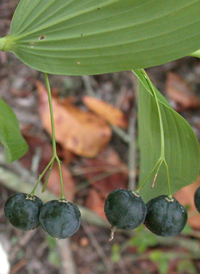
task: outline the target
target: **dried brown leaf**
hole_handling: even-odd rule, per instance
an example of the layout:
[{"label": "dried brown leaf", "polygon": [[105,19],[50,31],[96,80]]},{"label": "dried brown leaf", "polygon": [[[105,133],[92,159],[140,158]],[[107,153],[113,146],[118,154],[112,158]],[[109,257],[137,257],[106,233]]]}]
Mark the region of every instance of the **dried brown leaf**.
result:
[{"label": "dried brown leaf", "polygon": [[[53,108],[54,112],[55,130],[56,140],[65,148],[72,151],[76,154],[86,157],[94,157],[107,145],[110,140],[112,132],[110,128],[106,122],[100,117],[92,113],[87,111],[83,111],[73,105],[69,103],[64,106],[63,104],[59,102],[56,98],[52,98]],[[46,89],[41,83],[37,81],[36,84],[38,89],[39,99],[39,111],[44,126],[47,132],[51,135],[51,127],[49,110],[48,99]]]},{"label": "dried brown leaf", "polygon": [[91,110],[100,116],[111,124],[116,126],[121,127],[125,129],[127,128],[128,124],[127,120],[123,112],[119,109],[99,99],[89,96],[84,96],[83,99],[84,104]]},{"label": "dried brown leaf", "polygon": [[200,185],[200,175],[196,182],[181,189],[173,196],[184,206],[189,205],[189,207],[190,207],[188,211],[189,216],[191,215],[188,220],[188,223],[194,228],[200,230],[200,215],[197,211],[194,202],[194,195],[196,190]]},{"label": "dried brown leaf", "polygon": [[166,85],[166,94],[167,94],[169,98],[176,102],[182,109],[195,108],[199,107],[199,100],[195,92],[194,91],[187,82],[175,73],[169,72],[171,73],[168,73]]},{"label": "dried brown leaf", "polygon": [[86,173],[85,175],[88,180],[91,184],[94,189],[98,191],[99,194],[104,200],[110,192],[116,189],[121,188],[125,188],[127,187],[128,175],[128,169],[125,163],[122,162],[119,157],[116,151],[110,147],[107,147],[97,158],[93,159],[85,159],[84,162],[84,166],[90,168],[90,172]]}]

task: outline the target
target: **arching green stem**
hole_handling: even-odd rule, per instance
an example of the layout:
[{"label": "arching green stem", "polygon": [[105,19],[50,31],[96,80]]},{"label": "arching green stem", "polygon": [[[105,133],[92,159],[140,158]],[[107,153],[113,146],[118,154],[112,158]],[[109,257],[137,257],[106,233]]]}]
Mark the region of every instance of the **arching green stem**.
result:
[{"label": "arching green stem", "polygon": [[148,86],[155,100],[156,105],[158,113],[158,117],[160,130],[160,137],[161,141],[160,146],[160,157],[153,168],[146,177],[140,186],[137,191],[141,189],[144,185],[147,180],[154,170],[157,168],[156,175],[156,177],[158,173],[162,163],[164,163],[166,168],[167,177],[168,187],[168,195],[170,199],[172,196],[171,192],[170,179],[169,174],[168,165],[165,158],[165,143],[164,128],[163,124],[161,111],[160,106],[160,104],[157,97],[156,92],[153,85],[148,76],[144,70],[145,69],[140,69],[141,74],[142,74],[145,79]]},{"label": "arching green stem", "polygon": [[44,73],[45,80],[47,89],[49,104],[50,111],[51,123],[52,139],[53,155],[53,159],[55,159],[56,160],[58,165],[60,178],[61,190],[61,199],[65,199],[63,184],[63,180],[61,168],[61,164],[59,159],[57,155],[56,146],[55,129],[54,121],[53,110],[52,100],[51,91],[50,85],[47,73]]},{"label": "arching green stem", "polygon": [[144,70],[145,69],[142,69],[140,70],[146,80],[147,83],[151,91],[153,96],[154,96],[157,109],[158,113],[159,123],[160,129],[161,143],[161,147],[160,152],[161,150],[160,154],[161,153],[160,157],[164,160],[165,156],[165,146],[164,129],[162,119],[162,118],[159,102],[157,96],[154,89],[153,85],[148,76]]},{"label": "arching green stem", "polygon": [[64,190],[63,185],[63,180],[61,167],[61,163],[57,155],[56,146],[55,129],[53,111],[52,98],[51,94],[51,90],[49,81],[47,73],[44,73],[44,74],[46,85],[48,96],[49,105],[50,113],[51,125],[52,139],[52,143],[53,155],[50,161],[44,170],[39,177],[37,182],[36,185],[31,193],[33,195],[37,186],[44,175],[47,171],[49,169],[48,175],[43,188],[42,191],[44,191],[48,182],[48,179],[50,175],[54,162],[55,161],[57,162],[59,171],[60,178],[61,192],[61,200],[65,200]]}]

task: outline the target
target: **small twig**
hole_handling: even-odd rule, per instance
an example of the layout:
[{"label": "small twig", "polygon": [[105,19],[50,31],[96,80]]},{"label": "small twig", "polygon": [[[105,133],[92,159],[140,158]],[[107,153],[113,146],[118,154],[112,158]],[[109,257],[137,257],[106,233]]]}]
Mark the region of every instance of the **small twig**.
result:
[{"label": "small twig", "polygon": [[77,270],[76,265],[74,260],[73,255],[70,244],[70,239],[63,239],[65,240],[61,240],[57,241],[58,252],[59,252],[61,259],[61,273],[64,274],[76,274],[77,272]]},{"label": "small twig", "polygon": [[128,168],[125,165],[121,167],[113,167],[106,165],[108,166],[100,166],[84,167],[71,167],[70,169],[71,173],[75,176],[77,176],[89,173],[103,172],[104,171],[108,172],[112,172],[117,169],[119,173],[120,172],[128,172]]},{"label": "small twig", "polygon": [[[110,125],[114,133],[115,132],[124,142],[128,143],[130,139],[129,140],[129,136],[125,131],[118,127],[113,125]],[[87,92],[90,96],[95,97],[96,95],[93,89],[91,84],[90,77],[88,76],[82,76],[82,78],[84,82],[86,89]]]},{"label": "small twig", "polygon": [[24,247],[33,237],[37,232],[37,230],[29,230],[31,231],[27,231],[20,240],[19,239],[18,245],[15,246],[12,250],[10,256],[9,256],[11,261],[15,258],[17,253],[20,249],[20,247]]},{"label": "small twig", "polygon": [[121,169],[117,168],[116,168],[111,171],[105,172],[94,176],[88,180],[87,180],[83,182],[78,186],[76,188],[75,193],[95,183],[112,175],[121,171]]},{"label": "small twig", "polygon": [[155,184],[158,174],[157,172],[154,177],[153,182],[151,188],[152,190],[154,188]]},{"label": "small twig", "polygon": [[82,76],[83,81],[87,92],[90,96],[95,97],[96,96],[91,84],[90,77],[86,75]]},{"label": "small twig", "polygon": [[[84,230],[91,242],[97,253],[101,259],[107,270],[110,274],[111,269],[112,271],[112,266],[111,262],[107,259],[107,257],[97,239],[93,233],[90,228],[86,223],[82,223],[82,226]],[[108,273],[107,271],[106,273]]]},{"label": "small twig", "polygon": [[37,147],[35,153],[32,158],[32,161],[30,170],[32,173],[33,174],[37,177],[38,173],[38,170],[39,164],[41,160],[41,155],[42,151],[41,147]]},{"label": "small twig", "polygon": [[19,273],[19,270],[27,264],[29,262],[25,259],[23,259],[20,261],[12,267],[11,272],[11,274]]},{"label": "small twig", "polygon": [[0,51],[0,61],[2,64],[6,64],[7,62],[7,57],[6,52]]},{"label": "small twig", "polygon": [[121,87],[123,88],[121,88],[116,100],[115,105],[115,107],[120,108],[121,108],[125,98],[126,98],[126,97],[128,93],[128,89],[124,86]]},{"label": "small twig", "polygon": [[115,132],[124,142],[128,143],[130,142],[130,138],[129,133],[128,135],[125,131],[118,127],[114,125],[110,125],[114,133]]},{"label": "small twig", "polygon": [[111,233],[109,241],[112,241],[114,238],[114,236],[116,229],[114,226],[111,226]]},{"label": "small twig", "polygon": [[134,103],[132,107],[132,108],[129,120],[129,129],[128,127],[129,142],[128,161],[129,173],[129,177],[128,188],[133,191],[134,190],[136,189],[136,129],[135,131],[136,125],[136,118],[137,114],[136,109],[136,104]]},{"label": "small twig", "polygon": [[[25,168],[23,166],[19,161],[15,161],[9,164],[9,169],[13,169],[11,170],[13,171],[20,175],[25,181],[28,180],[31,184],[35,184],[35,183],[37,180],[36,176],[35,176],[29,171]],[[1,150],[0,153],[0,165],[7,167],[8,166],[6,162],[6,160],[4,154],[1,153]]]},{"label": "small twig", "polygon": [[40,256],[41,258],[45,250],[48,246],[47,241],[45,240],[41,243],[40,244],[37,249],[36,252],[36,256],[40,258]]}]

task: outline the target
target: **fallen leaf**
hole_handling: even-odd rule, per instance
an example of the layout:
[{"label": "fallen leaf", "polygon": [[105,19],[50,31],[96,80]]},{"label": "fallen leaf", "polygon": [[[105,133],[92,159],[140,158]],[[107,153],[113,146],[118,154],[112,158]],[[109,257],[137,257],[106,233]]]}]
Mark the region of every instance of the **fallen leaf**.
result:
[{"label": "fallen leaf", "polygon": [[98,191],[99,195],[104,199],[107,197],[110,192],[116,189],[121,188],[126,188],[128,179],[128,169],[125,163],[121,161],[116,151],[110,147],[108,147],[102,152],[100,154],[97,158],[93,159],[84,159],[84,166],[90,168],[89,172],[84,175],[90,183],[93,188]]},{"label": "fallen leaf", "polygon": [[116,126],[121,127],[125,129],[127,128],[128,124],[127,120],[123,112],[119,109],[107,103],[102,100],[89,96],[84,96],[83,99],[84,104],[91,110],[100,116],[111,124]]},{"label": "fallen leaf", "polygon": [[[100,117],[88,111],[83,111],[73,105],[69,103],[65,106],[61,103],[55,98],[52,98],[55,126],[55,135],[56,139],[64,148],[69,150],[73,152],[78,155],[86,157],[94,157],[107,145],[110,140],[112,132],[108,124]],[[36,85],[38,89],[39,101],[39,111],[44,127],[49,134],[51,134],[51,127],[49,109],[48,99],[46,89],[41,82],[37,81]]]},{"label": "fallen leaf", "polygon": [[200,230],[200,215],[196,209],[194,202],[194,195],[196,190],[200,185],[200,176],[199,176],[196,182],[181,189],[173,196],[184,206],[189,205],[189,207],[190,207],[188,211],[189,216],[191,215],[188,220],[188,223],[194,228]]},{"label": "fallen leaf", "polygon": [[[70,172],[65,165],[62,164],[61,167],[63,179],[63,186],[66,199],[70,201],[73,201],[75,193],[75,184],[72,176]],[[54,163],[50,176],[48,180],[47,186],[46,188],[52,192],[59,196],[61,196],[61,191],[60,180],[59,171],[57,163]],[[48,171],[45,175],[45,179],[48,173]]]},{"label": "fallen leaf", "polygon": [[175,73],[170,72],[167,76],[166,87],[166,93],[168,97],[174,101],[183,109],[194,108],[198,108],[199,106],[199,100],[195,92],[194,91],[187,82]]},{"label": "fallen leaf", "polygon": [[70,164],[73,159],[74,159],[75,155],[74,153],[67,149],[63,148],[62,151],[62,159],[63,159],[62,161],[66,166]]},{"label": "fallen leaf", "polygon": [[127,168],[126,164],[120,159],[119,154],[116,152],[117,151],[110,146],[107,146],[106,149],[105,149],[100,153],[99,154],[97,158],[97,159],[101,160],[101,161],[106,163],[106,164],[118,167],[122,167],[123,166]]}]

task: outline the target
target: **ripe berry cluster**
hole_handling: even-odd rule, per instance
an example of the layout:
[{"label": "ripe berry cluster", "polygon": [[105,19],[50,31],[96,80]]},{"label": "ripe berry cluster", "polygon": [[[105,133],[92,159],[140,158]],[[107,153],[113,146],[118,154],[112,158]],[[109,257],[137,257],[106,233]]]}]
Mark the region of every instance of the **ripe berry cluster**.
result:
[{"label": "ripe berry cluster", "polygon": [[[187,212],[183,206],[174,198],[170,198],[166,195],[162,195],[152,199],[146,204],[144,202],[140,195],[132,191],[123,189],[118,189],[111,192],[108,196],[105,203],[105,214],[109,222],[112,226],[120,229],[124,229],[128,230],[136,228],[144,223],[149,230],[155,234],[161,236],[173,236],[178,234],[182,231],[186,224],[187,220]],[[199,191],[199,200],[200,198],[200,189]]]},{"label": "ripe berry cluster", "polygon": [[72,236],[78,229],[80,227],[81,217],[80,211],[77,206],[73,203],[69,202],[65,200],[52,200],[44,204],[38,196],[22,193],[16,193],[8,198],[5,204],[5,208],[4,209],[5,215],[12,225],[18,229],[27,230],[35,229],[37,227],[41,224],[42,228],[50,235],[55,238],[62,239]]}]

